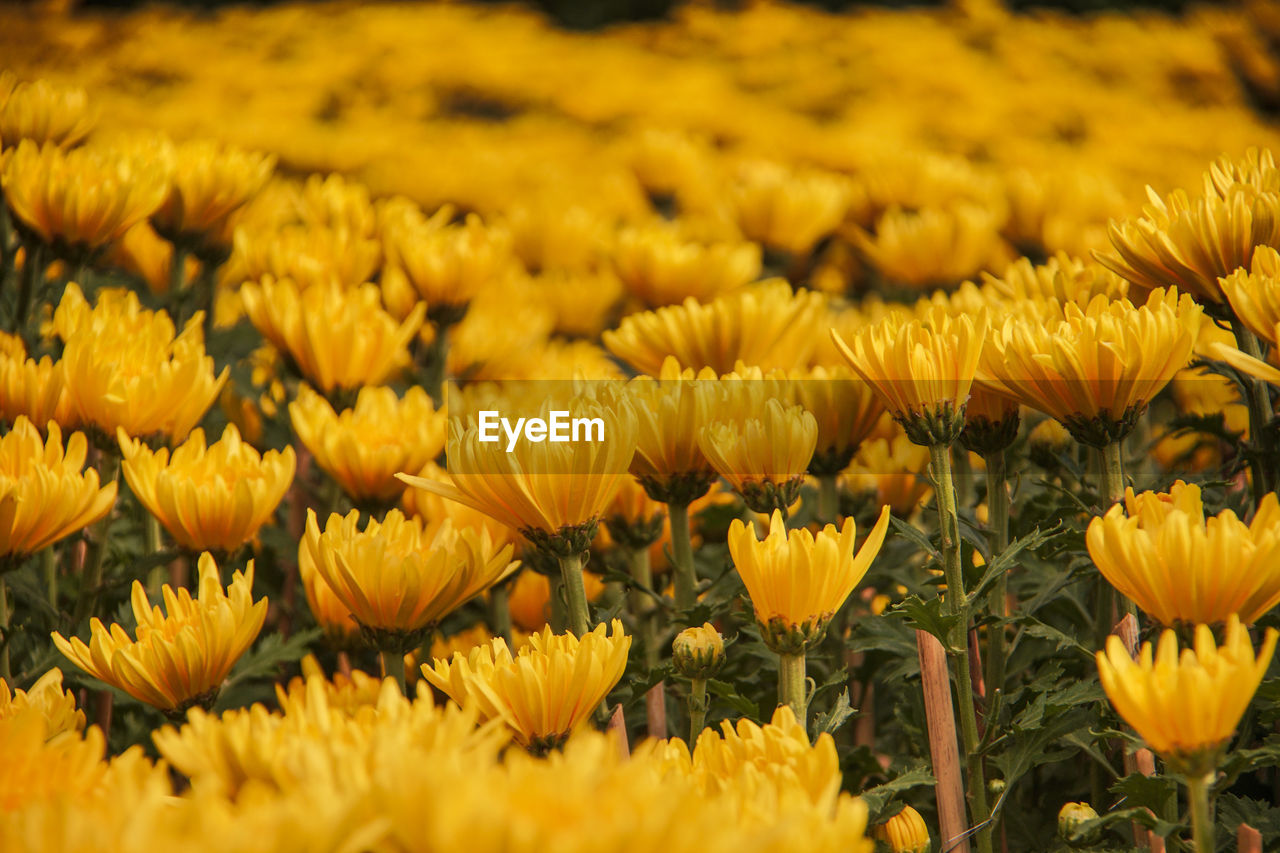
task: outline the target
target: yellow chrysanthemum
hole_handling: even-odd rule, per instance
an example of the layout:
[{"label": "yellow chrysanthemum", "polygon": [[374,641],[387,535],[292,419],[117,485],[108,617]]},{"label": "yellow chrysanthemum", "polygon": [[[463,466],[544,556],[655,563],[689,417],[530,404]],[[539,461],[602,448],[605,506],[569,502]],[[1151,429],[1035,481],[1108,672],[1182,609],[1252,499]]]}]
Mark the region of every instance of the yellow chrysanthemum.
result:
[{"label": "yellow chrysanthemum", "polygon": [[29,140],[37,145],[48,143],[64,148],[72,147],[84,139],[92,128],[95,120],[89,108],[87,95],[83,89],[57,86],[43,79],[21,83],[8,71],[0,72],[0,149],[16,146],[23,140]]},{"label": "yellow chrysanthemum", "polygon": [[82,738],[78,733],[65,733],[59,737],[49,737],[45,718],[37,709],[29,708],[24,712],[0,718],[0,747],[5,757],[5,772],[0,775],[0,815],[21,814],[35,804],[61,797],[76,799],[89,793],[102,783],[108,766],[101,759],[106,749],[105,736],[97,726],[88,729]]},{"label": "yellow chrysanthemum", "polygon": [[1235,613],[1246,626],[1253,623],[1280,602],[1280,506],[1275,494],[1266,494],[1248,525],[1229,508],[1206,520],[1199,486],[1177,481],[1167,493],[1126,491],[1125,500],[1089,524],[1086,540],[1091,558],[1108,581],[1163,625],[1221,624]]},{"label": "yellow chrysanthemum", "polygon": [[443,411],[437,411],[426,392],[421,387],[413,386],[399,399],[391,388],[366,386],[360,389],[354,407],[337,414],[323,397],[303,384],[289,410],[294,431],[322,469],[337,481],[349,497],[355,502],[388,503],[398,500],[406,485],[395,478],[399,472],[417,472],[444,449],[446,419]]},{"label": "yellow chrysanthemum", "polygon": [[277,281],[290,280],[302,291],[314,286],[335,284],[345,289],[359,286],[371,280],[382,259],[381,244],[376,240],[358,233],[343,225],[328,227],[293,223],[274,229],[258,227],[241,227],[235,230],[232,255],[220,272],[220,279],[224,284],[237,285],[245,281],[259,281],[269,277]]},{"label": "yellow chrysanthemum", "polygon": [[[401,503],[407,515],[416,516],[424,522],[437,522],[447,518],[458,528],[473,528],[486,530],[496,546],[515,543],[518,535],[516,530],[469,505],[445,498],[434,492],[419,488],[406,488]],[[417,472],[417,476],[443,484],[451,484],[448,472],[430,460]],[[411,467],[400,470],[411,471]]]},{"label": "yellow chrysanthemum", "polygon": [[1139,308],[1125,299],[1113,302],[1099,294],[1084,308],[1073,302],[1060,307],[1052,303],[1027,309],[1010,318],[988,339],[979,368],[979,380],[990,388],[1047,413],[1067,426],[1078,441],[1098,447],[1125,436],[1149,402],[1190,360],[1199,333],[1202,309],[1187,296],[1170,289],[1153,291]]},{"label": "yellow chrysanthemum", "polygon": [[[911,441],[906,435],[900,433],[891,438],[874,438],[863,443],[850,466],[843,472],[842,477],[848,489],[854,493],[870,491],[875,504],[889,506],[894,515],[908,519],[932,494],[933,486],[926,473],[930,460],[929,449]],[[1055,425],[1057,421],[1046,421]]]},{"label": "yellow chrysanthemum", "polygon": [[818,436],[818,424],[813,415],[798,406],[787,406],[775,398],[765,402],[763,411],[742,410],[717,413],[720,417],[703,428],[698,438],[700,448],[717,473],[730,482],[752,509],[761,512],[788,508],[798,499],[800,486],[814,453]]},{"label": "yellow chrysanthemum", "polygon": [[75,417],[73,402],[66,391],[62,364],[45,355],[38,361],[28,358],[21,338],[2,334],[7,345],[0,348],[0,421],[13,422],[20,416],[25,416],[35,424],[44,425],[52,420],[64,427],[75,427],[78,423]]},{"label": "yellow chrysanthemum", "polygon": [[959,434],[963,425],[963,412],[978,365],[986,335],[987,317],[985,311],[976,317],[966,314],[952,316],[941,309],[931,309],[922,320],[891,313],[878,323],[865,328],[847,345],[833,329],[833,338],[850,366],[876,391],[889,411],[917,444],[950,444]]},{"label": "yellow chrysanthemum", "polygon": [[798,171],[773,162],[753,161],[741,164],[730,193],[740,227],[746,236],[771,248],[797,255],[806,255],[820,239],[835,231],[843,219],[852,195],[852,187],[843,176],[814,170]]},{"label": "yellow chrysanthemum", "polygon": [[817,474],[834,474],[846,467],[860,444],[872,434],[886,409],[870,386],[845,365],[830,368],[819,366],[802,371],[791,371],[789,377],[798,403],[815,417],[818,427],[815,455],[810,464],[811,472]]},{"label": "yellow chrysanthemum", "polygon": [[614,267],[629,291],[649,309],[679,304],[690,298],[704,303],[755,280],[761,273],[761,252],[759,246],[751,242],[705,244],[688,240],[673,226],[662,224],[639,228],[629,228],[619,232],[613,252]]},{"label": "yellow chrysanthemum", "polygon": [[1187,776],[1202,776],[1215,768],[1218,755],[1232,735],[1268,667],[1277,642],[1277,630],[1268,628],[1256,659],[1247,629],[1234,616],[1227,623],[1223,645],[1217,646],[1209,626],[1196,626],[1194,648],[1180,649],[1175,631],[1168,629],[1161,636],[1157,650],[1149,643],[1144,643],[1135,661],[1118,635],[1109,636],[1106,651],[1096,655],[1102,685],[1113,707],[1138,733],[1150,747]]},{"label": "yellow chrysanthemum", "polygon": [[166,448],[155,451],[122,431],[118,434],[122,457],[122,470],[132,492],[183,549],[232,554],[256,536],[260,528],[270,520],[292,482],[297,460],[291,445],[282,452],[270,450],[263,454],[242,441],[237,427],[228,424],[220,440],[207,446],[203,429],[198,428],[172,453]]},{"label": "yellow chrysanthemum", "polygon": [[116,623],[108,630],[97,617],[91,621],[91,639],[88,645],[75,636],[68,640],[59,633],[52,634],[57,649],[84,671],[179,720],[189,706],[211,707],[224,680],[237,660],[255,640],[266,617],[267,599],[252,601],[253,564],[251,560],[243,573],[236,571],[226,591],[220,584],[218,566],[207,552],[199,557],[198,597],[194,600],[187,589],[175,591],[166,584],[162,590],[167,615],[149,603],[142,583],[135,580],[132,589],[132,608],[138,626],[135,641]]},{"label": "yellow chrysanthemum", "polygon": [[998,231],[999,221],[995,212],[976,205],[966,204],[947,209],[928,208],[916,211],[890,209],[877,222],[874,236],[859,229],[853,233],[856,244],[885,279],[893,284],[921,289],[940,286],[951,286],[1008,257]]},{"label": "yellow chrysanthemum", "polygon": [[35,713],[44,718],[46,739],[51,739],[65,732],[79,732],[84,729],[86,720],[84,712],[76,707],[75,695],[70,691],[63,689],[63,673],[55,666],[38,679],[29,690],[18,689],[13,692],[6,680],[0,679],[0,721],[24,713]]},{"label": "yellow chrysanthemum", "polygon": [[658,376],[667,357],[674,356],[682,368],[709,368],[718,373],[729,373],[739,362],[767,370],[773,368],[789,369],[805,365],[817,342],[811,328],[822,318],[825,301],[821,294],[805,291],[793,293],[787,281],[775,279],[755,285],[739,288],[704,305],[688,298],[683,304],[627,316],[616,330],[605,332],[602,338],[607,349],[642,373]]},{"label": "yellow chrysanthemum", "polygon": [[1251,332],[1260,338],[1273,344],[1277,342],[1277,327],[1280,323],[1280,252],[1270,246],[1260,247],[1254,252],[1250,267],[1237,269],[1231,274],[1220,279],[1219,284],[1235,315]]},{"label": "yellow chrysanthemum", "polygon": [[360,513],[354,510],[346,516],[330,515],[322,532],[315,512],[309,509],[305,534],[299,548],[299,562],[308,561],[357,622],[378,641],[379,648],[401,651],[409,649],[444,616],[514,570],[518,564],[511,561],[512,545],[496,547],[485,530],[455,528],[449,520],[426,526],[392,508],[381,523],[371,518],[363,532],[358,527]]},{"label": "yellow chrysanthemum", "polygon": [[407,346],[421,325],[426,307],[418,305],[400,325],[382,309],[378,287],[367,284],[347,290],[335,283],[317,284],[302,290],[290,279],[275,280],[265,276],[259,284],[245,283],[240,292],[249,318],[266,339],[293,359],[303,376],[326,393],[336,388],[354,389],[364,385],[382,385],[409,361]]},{"label": "yellow chrysanthemum", "polygon": [[203,313],[199,311],[176,337],[173,323],[165,312],[143,310],[134,292],[99,291],[96,305],[90,308],[76,284],[69,284],[54,316],[55,328],[66,344],[62,360],[67,391],[80,421],[114,437],[117,428],[134,437],[163,433],[175,440],[183,440],[212,404],[230,374],[227,367],[215,378],[213,359],[205,354],[202,325]]},{"label": "yellow chrysanthemum", "polygon": [[849,517],[839,530],[829,523],[816,536],[806,529],[787,530],[780,510],[772,514],[768,535],[761,541],[754,528],[737,519],[730,525],[728,541],[731,557],[753,603],[757,622],[764,628],[767,643],[778,653],[797,654],[823,637],[828,623],[864,575],[885,540],[891,511],[886,505],[860,549],[855,553],[856,525]]},{"label": "yellow chrysanthemum", "polygon": [[307,226],[341,230],[363,237],[374,237],[378,232],[378,211],[371,199],[369,190],[366,186],[339,173],[325,175],[311,175],[302,186],[295,205],[298,218]]},{"label": "yellow chrysanthemum", "polygon": [[637,415],[637,446],[630,470],[654,499],[669,502],[687,503],[706,493],[716,475],[699,444],[698,437],[707,420],[707,395],[699,389],[708,383],[715,383],[718,378],[709,368],[696,373],[691,369],[681,370],[675,358],[668,356],[656,378],[641,377],[629,384],[628,391]]},{"label": "yellow chrysanthemum", "polygon": [[931,842],[928,829],[921,814],[909,805],[875,829],[875,837],[888,845],[892,853],[931,853]]},{"label": "yellow chrysanthemum", "polygon": [[457,652],[451,661],[437,660],[432,666],[422,665],[422,673],[427,680],[465,708],[475,706],[485,719],[500,718],[512,729],[518,741],[534,752],[546,752],[559,746],[588,719],[623,675],[631,642],[617,619],[610,626],[602,624],[580,638],[570,634],[556,635],[548,628],[533,636],[513,657],[504,640],[495,639],[489,645],[476,648],[466,657]]},{"label": "yellow chrysanthemum", "polygon": [[164,199],[166,172],[154,163],[109,150],[82,148],[66,152],[53,145],[40,146],[25,140],[9,155],[0,178],[7,204],[20,224],[37,234],[42,241],[61,250],[90,252],[122,237],[129,228],[151,215]]},{"label": "yellow chrysanthemum", "polygon": [[360,627],[351,612],[316,568],[316,564],[309,551],[301,546],[298,553],[298,570],[304,593],[310,612],[330,643],[339,648],[350,648],[362,646]]},{"label": "yellow chrysanthemum", "polygon": [[209,240],[225,230],[227,219],[265,185],[274,167],[275,157],[246,151],[210,140],[193,140],[165,147],[164,154],[170,165],[169,183],[164,201],[151,218],[157,232],[171,241]]},{"label": "yellow chrysanthemum", "polygon": [[425,222],[409,225],[402,223],[387,230],[385,238],[388,265],[401,269],[416,294],[426,302],[429,314],[434,322],[457,321],[459,313],[486,284],[504,274],[513,262],[511,233],[500,227],[488,226],[472,213],[461,225],[448,225],[454,211],[446,206]]},{"label": "yellow chrysanthemum", "polygon": [[84,435],[78,432],[71,435],[64,450],[61,431],[55,422],[48,423],[48,440],[42,439],[39,431],[24,417],[19,417],[10,431],[0,438],[0,574],[6,564],[36,552],[102,518],[110,511],[116,497],[117,485],[114,481],[100,488],[98,472],[93,468],[83,471],[88,445]]},{"label": "yellow chrysanthemum", "polygon": [[1016,304],[1026,301],[1056,300],[1060,304],[1075,302],[1082,306],[1088,305],[1098,294],[1113,299],[1125,298],[1129,292],[1129,283],[1098,263],[1079,259],[1060,252],[1046,259],[1044,264],[1035,265],[1027,258],[1021,258],[1007,265],[999,277],[987,273],[983,273],[984,291],[989,291],[993,297]]}]

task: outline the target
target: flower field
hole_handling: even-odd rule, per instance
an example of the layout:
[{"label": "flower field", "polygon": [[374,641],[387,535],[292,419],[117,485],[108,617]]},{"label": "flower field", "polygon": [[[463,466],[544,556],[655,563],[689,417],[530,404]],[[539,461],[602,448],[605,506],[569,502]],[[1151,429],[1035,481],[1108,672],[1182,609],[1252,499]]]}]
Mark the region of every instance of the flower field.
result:
[{"label": "flower field", "polygon": [[1080,16],[972,0],[923,9],[688,2],[663,18],[574,33],[523,7],[479,3],[316,4],[114,11],[49,2],[0,5],[0,851],[734,851],[1280,851],[1280,417],[1280,9],[1267,1]]}]

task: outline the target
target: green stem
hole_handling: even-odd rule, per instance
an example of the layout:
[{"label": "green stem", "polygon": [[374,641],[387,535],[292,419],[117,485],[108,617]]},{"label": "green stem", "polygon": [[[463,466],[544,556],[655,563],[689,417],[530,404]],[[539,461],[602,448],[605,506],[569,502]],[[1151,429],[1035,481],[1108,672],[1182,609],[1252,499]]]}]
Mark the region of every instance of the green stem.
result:
[{"label": "green stem", "polygon": [[806,665],[805,654],[780,654],[778,676],[778,702],[791,707],[797,719],[807,730],[806,685]]},{"label": "green stem", "polygon": [[689,611],[696,603],[696,575],[693,561],[688,504],[678,503],[669,503],[668,508],[670,522],[673,559],[675,606],[678,611]]},{"label": "green stem", "polygon": [[1103,466],[1103,491],[1107,509],[1124,498],[1125,491],[1122,452],[1122,443],[1117,440],[1109,443],[1102,448]]},{"label": "green stem", "polygon": [[43,246],[38,243],[32,243],[28,248],[27,254],[24,262],[24,269],[20,284],[11,330],[25,338],[24,331],[37,283],[44,272]]},{"label": "green stem", "polygon": [[[1256,503],[1275,487],[1269,466],[1272,450],[1267,429],[1271,416],[1270,393],[1266,382],[1255,378],[1247,378],[1244,388],[1249,418],[1250,438],[1258,453],[1250,462],[1254,498]],[[1259,339],[1238,319],[1232,319],[1232,329],[1239,349],[1246,354],[1259,360],[1264,360]]]},{"label": "green stem", "polygon": [[1188,789],[1190,804],[1194,847],[1195,853],[1214,853],[1214,826],[1210,811],[1209,792],[1210,774],[1193,778],[1189,777],[1185,779]]},{"label": "green stem", "polygon": [[[93,525],[86,548],[84,566],[79,595],[73,614],[73,624],[77,625],[95,615],[100,591],[103,562],[113,513],[108,512],[102,519]],[[99,463],[100,483],[105,485],[116,480],[119,467],[119,455],[110,449],[102,449],[100,453]]]},{"label": "green stem", "polygon": [[579,553],[560,557],[561,574],[567,608],[568,628],[578,637],[583,637],[589,630],[589,614],[583,575],[583,553]]},{"label": "green stem", "polygon": [[835,525],[838,521],[839,509],[838,474],[823,474],[818,477],[819,488],[817,514],[819,523],[824,524],[830,523]]},{"label": "green stem", "polygon": [[[969,615],[961,565],[961,544],[958,525],[957,499],[949,445],[931,445],[930,452],[942,540],[942,550],[947,591],[943,606],[947,613],[959,617],[951,630],[950,645],[959,652],[951,656],[958,697],[961,734],[967,759],[967,784],[972,824],[977,825],[986,822],[989,815],[986,796],[986,785],[977,724],[968,650],[968,631]],[[975,834],[979,853],[993,853],[991,824],[987,824]]]},{"label": "green stem", "polygon": [[[1005,551],[1009,543],[1009,515],[1010,505],[1006,477],[1006,453],[1002,450],[985,455],[987,490],[988,520],[992,539],[991,548],[993,560]],[[990,597],[989,606],[991,614],[1000,622],[988,628],[987,688],[989,692],[1003,689],[1005,674],[1006,641],[1004,621],[1008,616],[1007,571],[996,578]]]},{"label": "green stem", "polygon": [[509,585],[507,581],[502,581],[489,589],[488,606],[489,627],[495,637],[502,638],[511,648],[512,640],[512,625],[509,606]]},{"label": "green stem", "polygon": [[46,584],[48,601],[55,614],[58,610],[58,569],[54,547],[49,545],[40,553],[41,567]]},{"label": "green stem", "polygon": [[568,625],[568,620],[563,578],[561,574],[549,576],[550,622],[553,632],[558,634],[566,632]]},{"label": "green stem", "polygon": [[657,648],[655,619],[656,609],[654,602],[645,590],[652,590],[653,585],[652,570],[648,548],[637,548],[629,551],[628,557],[630,562],[631,574],[637,588],[631,590],[629,597],[629,607],[636,621],[646,665],[651,670],[658,664],[659,652]]},{"label": "green stem", "polygon": [[[688,743],[691,749],[705,725],[705,719],[708,708],[707,692],[705,679],[695,678],[691,680],[691,689],[688,701],[690,720],[690,731]],[[803,666],[803,658],[800,665]]]},{"label": "green stem", "polygon": [[383,677],[393,677],[399,687],[402,694],[408,697],[405,674],[404,659],[404,652],[396,650],[381,650],[380,655]]}]

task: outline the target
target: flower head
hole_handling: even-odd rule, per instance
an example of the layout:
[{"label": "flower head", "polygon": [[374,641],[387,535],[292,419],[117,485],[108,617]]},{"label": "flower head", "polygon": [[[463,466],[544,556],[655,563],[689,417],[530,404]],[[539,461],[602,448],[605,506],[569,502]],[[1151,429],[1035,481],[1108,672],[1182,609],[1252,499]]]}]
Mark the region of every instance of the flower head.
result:
[{"label": "flower head", "polygon": [[48,423],[48,439],[43,439],[33,424],[24,417],[19,417],[11,430],[0,439],[0,573],[7,558],[17,558],[34,553],[104,517],[112,508],[118,487],[114,481],[100,488],[98,472],[92,468],[82,472],[89,446],[83,433],[72,433],[64,449],[61,431],[55,422]]},{"label": "flower head", "polygon": [[44,425],[53,420],[65,427],[76,426],[73,403],[66,391],[62,364],[45,355],[38,361],[28,358],[21,338],[0,334],[5,340],[5,345],[0,347],[0,421],[12,423],[20,416],[25,416],[35,424]]},{"label": "flower head", "polygon": [[780,164],[766,161],[751,161],[740,164],[736,181],[730,190],[740,229],[747,237],[768,247],[798,255],[806,255],[821,238],[835,231],[843,219],[851,200],[852,188],[847,179],[835,174],[817,171],[794,171]]},{"label": "flower head", "polygon": [[402,271],[415,292],[427,305],[428,312],[434,322],[455,321],[480,289],[509,269],[513,261],[511,233],[500,227],[487,226],[473,213],[460,225],[447,224],[455,211],[446,206],[430,219],[420,222],[402,219],[387,230],[385,241],[389,265]]},{"label": "flower head", "polygon": [[[293,223],[272,229],[257,227],[240,227],[234,231],[233,252],[221,272],[222,282],[229,284],[261,281],[269,277],[275,281],[290,280],[301,292],[317,285],[337,285],[344,289],[355,288],[371,280],[383,258],[380,242],[345,225],[324,226],[316,224],[305,225]],[[405,310],[405,317],[412,309],[412,305]],[[252,208],[247,205],[241,212]]]},{"label": "flower head", "polygon": [[905,806],[902,810],[875,829],[874,833],[876,838],[885,842],[893,853],[930,853],[931,843],[928,828],[919,812],[910,806]]},{"label": "flower head", "polygon": [[77,709],[74,693],[63,688],[63,674],[56,666],[40,677],[29,690],[18,689],[13,692],[6,680],[0,679],[0,721],[23,713],[36,713],[43,717],[45,724],[46,739],[50,739],[64,732],[79,732],[84,729],[86,720],[84,711]]},{"label": "flower head", "polygon": [[1231,737],[1269,665],[1278,637],[1276,629],[1268,629],[1256,659],[1247,630],[1234,616],[1227,623],[1223,645],[1216,646],[1212,630],[1206,625],[1196,626],[1194,648],[1180,649],[1175,631],[1167,629],[1160,638],[1158,649],[1145,642],[1135,661],[1117,635],[1109,636],[1106,651],[1096,655],[1101,683],[1113,707],[1153,749],[1185,775],[1201,776],[1213,771],[1219,754]]},{"label": "flower head", "polygon": [[382,309],[378,287],[366,284],[346,290],[334,281],[301,289],[289,279],[276,280],[265,276],[259,284],[245,283],[240,292],[249,318],[266,339],[293,359],[303,376],[326,393],[336,388],[354,389],[364,385],[382,385],[409,361],[407,345],[421,326],[425,308],[419,305],[399,324]]},{"label": "flower head", "polygon": [[843,365],[835,367],[818,366],[802,371],[792,371],[789,375],[793,382],[797,403],[814,416],[818,426],[815,454],[809,466],[813,474],[836,473],[848,465],[859,445],[873,433],[885,409],[870,385],[857,376],[849,367]]},{"label": "flower head", "polygon": [[571,733],[583,725],[623,675],[631,642],[617,619],[609,626],[602,624],[580,638],[570,634],[555,635],[549,627],[532,636],[514,657],[502,638],[472,650],[466,657],[456,652],[451,661],[437,660],[432,666],[422,665],[422,673],[428,681],[465,707],[475,706],[485,719],[500,718],[512,729],[517,740],[533,752],[545,752],[562,745]]},{"label": "flower head", "polygon": [[655,500],[689,502],[706,493],[715,477],[715,472],[699,445],[698,436],[707,419],[707,395],[700,392],[700,386],[718,379],[712,370],[706,369],[697,373],[690,369],[681,370],[675,358],[668,356],[657,378],[640,377],[628,386],[637,416],[637,446],[631,470]]},{"label": "flower head", "polygon": [[1254,335],[1273,344],[1277,343],[1277,327],[1280,323],[1280,252],[1268,245],[1256,248],[1249,269],[1241,268],[1219,280],[1219,284],[1235,315]]},{"label": "flower head", "polygon": [[162,204],[151,218],[157,232],[170,240],[210,240],[226,230],[227,219],[265,185],[274,167],[274,157],[246,151],[209,140],[193,140],[165,147],[165,155],[170,164],[168,191]]},{"label": "flower head", "polygon": [[213,557],[207,553],[200,555],[197,599],[186,588],[175,591],[166,584],[162,590],[166,613],[149,603],[141,581],[133,581],[131,606],[138,625],[134,640],[117,623],[108,630],[97,617],[92,620],[90,644],[73,636],[69,641],[59,633],[52,634],[57,649],[85,672],[179,719],[190,706],[210,707],[232,667],[258,636],[266,616],[267,599],[252,601],[253,565],[251,560],[244,572],[234,572],[231,584],[224,591]]},{"label": "flower head", "polygon": [[877,221],[874,237],[861,230],[853,232],[857,244],[886,279],[896,284],[921,289],[933,286],[953,286],[1002,258],[1004,249],[998,230],[998,214],[985,207],[970,203],[956,205],[949,209],[927,208],[917,211],[889,210]]},{"label": "flower head", "polygon": [[723,636],[709,623],[705,622],[703,626],[686,628],[676,636],[672,646],[674,666],[679,673],[690,679],[705,679],[714,676],[724,664],[725,657]]},{"label": "flower head", "polygon": [[728,411],[727,417],[710,422],[699,434],[699,446],[716,471],[733,485],[753,510],[765,512],[790,507],[799,496],[799,489],[814,453],[818,435],[818,425],[813,415],[798,406],[786,406],[777,399],[768,399],[762,412]]},{"label": "flower head", "polygon": [[759,246],[750,242],[704,244],[688,240],[670,225],[663,224],[640,228],[628,228],[619,233],[613,255],[614,267],[630,292],[650,309],[679,304],[690,298],[704,303],[757,279],[761,270],[761,252]]},{"label": "flower head", "polygon": [[930,449],[913,442],[900,431],[890,438],[874,438],[863,443],[850,466],[842,474],[850,492],[871,492],[873,505],[889,506],[894,515],[904,518],[910,517],[933,492],[933,486],[926,472],[930,459]]},{"label": "flower head", "polygon": [[437,411],[425,391],[419,386],[410,387],[400,399],[391,388],[366,386],[359,390],[354,407],[337,414],[327,400],[303,384],[289,410],[295,433],[315,458],[318,465],[341,485],[345,493],[355,502],[389,503],[395,501],[405,491],[405,484],[395,478],[397,473],[419,471],[444,448],[446,420],[443,411]]},{"label": "flower head", "polygon": [[816,535],[804,529],[787,531],[781,512],[777,511],[771,517],[768,535],[762,540],[758,539],[755,529],[736,518],[731,525],[728,538],[730,554],[752,600],[757,622],[763,627],[767,644],[778,653],[797,654],[821,639],[830,620],[868,569],[883,543],[889,524],[890,510],[884,506],[877,522],[855,555],[856,527],[852,518],[847,519],[839,530],[829,524]]},{"label": "flower head", "polygon": [[0,149],[13,147],[23,140],[29,140],[37,145],[48,143],[63,148],[69,148],[81,142],[93,127],[94,117],[89,107],[87,95],[83,89],[58,86],[42,79],[29,82],[18,82],[10,71],[0,72]]},{"label": "flower head", "polygon": [[1166,493],[1126,491],[1125,500],[1089,524],[1086,541],[1090,555],[1107,581],[1163,625],[1221,624],[1235,614],[1246,625],[1254,623],[1280,601],[1280,504],[1274,494],[1265,495],[1252,521],[1246,525],[1230,508],[1206,520],[1199,486],[1178,481]]},{"label": "flower head", "polygon": [[263,454],[241,440],[237,427],[228,424],[220,440],[207,446],[203,430],[198,428],[171,454],[167,447],[156,451],[121,431],[119,435],[124,477],[141,503],[156,517],[179,545],[193,551],[213,551],[232,554],[256,536],[260,528],[269,521],[292,482],[297,463],[292,446],[281,452],[270,450]]}]

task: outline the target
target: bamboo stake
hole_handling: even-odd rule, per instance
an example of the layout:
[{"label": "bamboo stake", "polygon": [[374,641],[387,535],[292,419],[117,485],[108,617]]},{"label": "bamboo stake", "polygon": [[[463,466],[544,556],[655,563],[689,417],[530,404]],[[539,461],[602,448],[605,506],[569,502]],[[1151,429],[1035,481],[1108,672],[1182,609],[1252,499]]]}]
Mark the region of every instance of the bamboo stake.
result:
[{"label": "bamboo stake", "polygon": [[936,638],[924,631],[917,630],[916,635],[934,775],[938,781],[935,791],[942,843],[941,849],[961,853],[969,853],[965,802],[949,677],[949,666],[945,650]]},{"label": "bamboo stake", "polygon": [[616,744],[621,758],[625,760],[630,757],[630,753],[624,712],[621,704],[615,704],[605,731],[616,733]]},{"label": "bamboo stake", "polygon": [[650,737],[657,739],[665,739],[668,735],[665,704],[665,682],[658,682],[646,693],[646,708],[648,731]]},{"label": "bamboo stake", "polygon": [[1262,837],[1259,831],[1244,823],[1241,823],[1238,828],[1237,835],[1238,853],[1262,853]]}]

